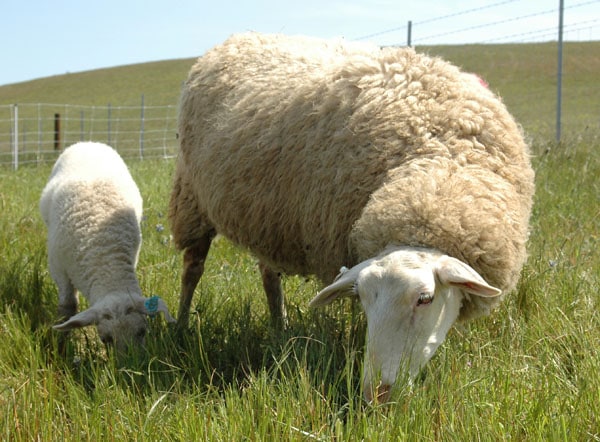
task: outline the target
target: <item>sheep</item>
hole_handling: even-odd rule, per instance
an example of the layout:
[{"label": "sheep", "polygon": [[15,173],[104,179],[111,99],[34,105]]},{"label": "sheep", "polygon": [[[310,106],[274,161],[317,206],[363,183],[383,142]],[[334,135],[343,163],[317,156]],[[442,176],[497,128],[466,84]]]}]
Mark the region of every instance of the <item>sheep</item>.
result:
[{"label": "sheep", "polygon": [[[113,344],[120,353],[131,345],[142,345],[146,330],[146,316],[162,312],[168,321],[174,322],[163,300],[157,297],[144,298],[135,272],[141,244],[142,197],[124,162],[116,151],[108,145],[94,142],[79,142],[65,149],[57,160],[40,198],[40,210],[48,231],[47,244],[49,271],[58,288],[58,316],[65,321],[52,327],[63,332],[94,324],[102,341],[106,344]],[[77,290],[88,299],[89,308],[77,314],[78,302]]]},{"label": "sheep", "polygon": [[410,48],[378,47],[368,44],[306,37],[249,33],[234,35],[196,60],[181,93],[178,128],[180,148],[168,213],[176,246],[184,252],[178,323],[186,324],[194,290],[201,276],[212,239],[219,233],[253,253],[258,258],[272,317],[277,321],[285,317],[280,273],[314,275],[327,285],[308,305],[318,307],[345,296],[359,297],[368,321],[362,392],[368,401],[387,401],[397,378],[413,379],[434,353],[454,323],[487,314],[516,286],[525,257],[534,186],[529,150],[520,128],[498,97],[474,76],[438,58],[419,54]]}]

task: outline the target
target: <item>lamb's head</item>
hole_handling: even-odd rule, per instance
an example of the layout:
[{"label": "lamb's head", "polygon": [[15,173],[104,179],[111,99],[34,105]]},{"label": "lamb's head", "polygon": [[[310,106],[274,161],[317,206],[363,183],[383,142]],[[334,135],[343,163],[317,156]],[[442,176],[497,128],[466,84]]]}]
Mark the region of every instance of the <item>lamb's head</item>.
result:
[{"label": "lamb's head", "polygon": [[55,330],[66,331],[91,325],[96,325],[99,336],[103,343],[110,346],[115,346],[118,351],[123,352],[130,346],[143,346],[147,326],[146,317],[155,315],[162,312],[168,322],[175,322],[163,300],[157,297],[146,298],[139,296],[108,295],[104,298],[89,308],[73,316],[66,321],[53,327]]},{"label": "lamb's head", "polygon": [[367,318],[367,331],[363,386],[366,399],[384,402],[388,400],[393,386],[397,379],[411,380],[432,356],[457,318],[464,296],[494,297],[500,295],[500,290],[487,284],[475,270],[459,260],[430,249],[403,247],[390,247],[377,257],[362,262],[350,269],[344,269],[332,284],[321,291],[311,302],[311,306],[325,305],[342,296],[359,296]]}]

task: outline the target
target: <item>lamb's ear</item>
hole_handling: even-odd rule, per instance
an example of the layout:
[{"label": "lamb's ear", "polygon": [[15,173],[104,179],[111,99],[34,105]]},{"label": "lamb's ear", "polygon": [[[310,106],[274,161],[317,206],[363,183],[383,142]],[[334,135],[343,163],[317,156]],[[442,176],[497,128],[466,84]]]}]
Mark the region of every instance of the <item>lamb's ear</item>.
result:
[{"label": "lamb's ear", "polygon": [[309,303],[309,307],[318,307],[326,305],[341,297],[355,296],[359,295],[356,289],[356,281],[361,270],[369,266],[374,259],[370,259],[362,262],[349,269],[342,267],[339,274],[335,278],[333,283],[321,290]]},{"label": "lamb's ear", "polygon": [[60,331],[70,331],[70,330],[96,324],[99,322],[100,314],[96,309],[90,308],[73,316],[66,321],[60,324],[54,325],[53,329]]},{"label": "lamb's ear", "polygon": [[485,297],[495,297],[501,295],[501,290],[488,284],[473,268],[459,260],[448,256],[443,256],[438,262],[436,269],[436,274],[440,281],[444,284],[460,288],[464,291],[474,295]]},{"label": "lamb's ear", "polygon": [[172,323],[177,322],[171,315],[166,304],[159,296],[153,296],[149,298],[142,298],[143,303],[140,306],[141,311],[146,315],[153,316],[161,312],[163,313],[167,322]]}]

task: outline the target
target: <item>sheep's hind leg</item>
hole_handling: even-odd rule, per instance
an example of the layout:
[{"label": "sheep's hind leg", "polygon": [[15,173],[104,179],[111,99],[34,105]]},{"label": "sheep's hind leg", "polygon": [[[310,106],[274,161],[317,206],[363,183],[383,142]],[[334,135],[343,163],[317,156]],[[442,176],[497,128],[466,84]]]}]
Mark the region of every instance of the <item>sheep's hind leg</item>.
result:
[{"label": "sheep's hind leg", "polygon": [[211,230],[201,237],[196,244],[185,249],[183,261],[183,268],[182,283],[177,326],[182,327],[188,323],[191,303],[195,289],[204,271],[204,265],[212,241],[215,236],[215,231]]},{"label": "sheep's hind leg", "polygon": [[262,279],[263,287],[266,294],[272,321],[276,328],[281,328],[287,326],[287,313],[285,308],[284,295],[282,290],[280,274],[274,271],[262,262],[259,262],[259,267]]}]

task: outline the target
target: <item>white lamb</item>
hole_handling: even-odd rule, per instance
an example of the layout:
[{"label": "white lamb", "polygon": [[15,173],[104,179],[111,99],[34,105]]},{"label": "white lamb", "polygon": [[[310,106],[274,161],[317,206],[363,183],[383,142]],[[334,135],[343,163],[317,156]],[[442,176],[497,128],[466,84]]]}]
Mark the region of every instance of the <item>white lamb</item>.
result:
[{"label": "white lamb", "polygon": [[[163,301],[157,297],[146,298],[142,296],[140,287],[135,273],[141,242],[140,222],[142,213],[142,197],[125,164],[117,152],[104,143],[80,142],[66,149],[57,160],[40,200],[40,210],[48,231],[48,254],[49,270],[59,289],[58,315],[66,322],[53,326],[55,330],[64,331],[95,324],[101,340],[106,344],[114,344],[121,351],[131,344],[142,345],[146,330],[146,316],[163,312],[168,321],[174,321]],[[88,299],[89,309],[77,313],[78,302],[77,289]]]}]

